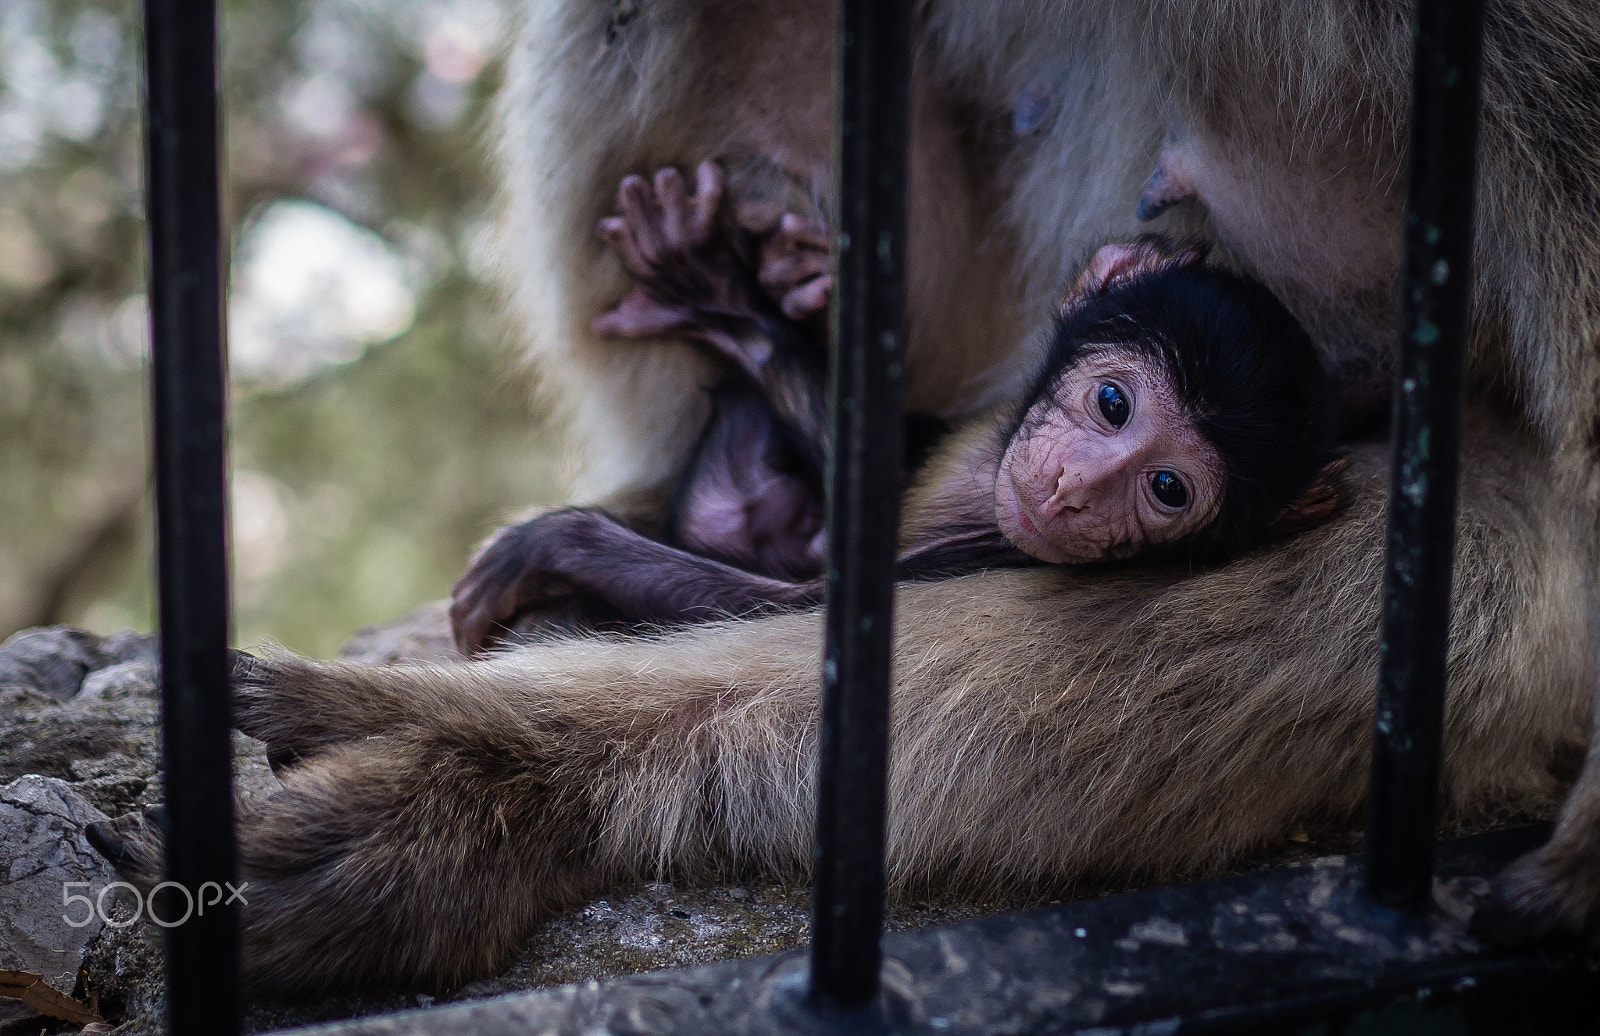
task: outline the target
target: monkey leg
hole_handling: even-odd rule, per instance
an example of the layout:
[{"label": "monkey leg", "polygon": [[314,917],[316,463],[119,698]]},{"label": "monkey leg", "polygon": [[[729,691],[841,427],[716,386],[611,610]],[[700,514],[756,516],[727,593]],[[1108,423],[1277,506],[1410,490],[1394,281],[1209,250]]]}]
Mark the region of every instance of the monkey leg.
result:
[{"label": "monkey leg", "polygon": [[[1473,917],[1474,928],[1490,939],[1515,946],[1547,937],[1583,937],[1600,945],[1600,695],[1597,691],[1584,765],[1560,812],[1549,842],[1514,863],[1496,879],[1492,898]],[[1590,458],[1575,451],[1567,455],[1568,497],[1580,521],[1600,524],[1600,483]],[[1600,581],[1600,527],[1590,524],[1586,597],[1591,649],[1599,649]]]},{"label": "monkey leg", "polygon": [[524,716],[515,721],[486,711],[472,720],[429,724],[331,750],[291,771],[280,791],[241,817],[239,874],[248,885],[243,948],[247,979],[257,988],[388,985],[398,982],[446,985],[489,970],[509,956],[538,920],[593,893],[600,877],[591,859],[595,806],[589,794],[596,782],[575,777],[588,768],[572,731]]},{"label": "monkey leg", "polygon": [[[699,685],[654,689],[639,667],[651,657],[650,641],[594,640],[549,645],[548,650],[450,667],[366,667],[285,657],[259,659],[251,678],[263,691],[245,719],[257,730],[284,723],[295,710],[347,702],[354,683],[364,685],[363,702],[392,721],[385,730],[325,748],[286,773],[281,791],[240,811],[239,880],[245,891],[243,959],[252,988],[282,992],[378,985],[444,986],[492,969],[506,958],[539,921],[582,900],[610,877],[651,874],[660,866],[687,873],[758,856],[771,872],[799,874],[808,851],[814,700],[771,691],[804,685],[817,668],[815,621],[804,620],[787,655],[762,666],[737,665],[724,636],[689,652],[705,668]],[[130,878],[150,887],[161,878],[161,838],[151,823],[135,815],[101,826],[96,843]],[[646,828],[649,833],[621,837],[602,828]],[[762,813],[782,817],[787,830],[764,824]],[[739,686],[740,672],[757,686]]]},{"label": "monkey leg", "polygon": [[[245,898],[243,952],[246,982],[255,990],[306,990],[393,985],[447,986],[489,970],[509,956],[538,920],[593,893],[601,876],[593,862],[596,783],[589,769],[600,756],[576,745],[595,743],[570,729],[529,716],[509,717],[484,707],[477,716],[408,727],[326,751],[285,774],[283,787],[264,801],[246,804],[239,819],[238,883]],[[160,877],[159,839],[121,819],[109,834],[121,842],[120,868],[149,887]]]},{"label": "monkey leg", "polygon": [[1551,935],[1584,937],[1600,942],[1600,752],[1591,749],[1583,771],[1563,807],[1550,841],[1509,868],[1496,880],[1493,898],[1473,916],[1474,929],[1500,943],[1518,945]]},{"label": "monkey leg", "polygon": [[[268,657],[253,662],[241,727],[320,748],[287,772],[283,790],[247,812],[239,827],[241,880],[248,881],[245,948],[253,983],[279,991],[376,983],[437,984],[494,968],[539,919],[618,877],[709,874],[746,865],[793,877],[808,868],[815,778],[819,623],[815,614],[792,614],[715,624],[653,638],[586,638],[533,645],[461,665],[371,667]],[[1366,794],[1381,575],[1385,450],[1358,455],[1348,510],[1291,541],[1209,571],[1019,569],[903,588],[898,608],[887,856],[893,888],[976,892],[1066,888],[1083,879],[1158,880],[1203,873],[1279,840],[1305,821],[1343,822],[1358,815]],[[1478,436],[1464,457],[1441,798],[1449,816],[1550,801],[1557,789],[1549,763],[1573,745],[1588,712],[1591,668],[1582,632],[1582,569],[1564,523],[1534,505],[1549,489],[1538,459],[1511,440],[1483,450]],[[116,859],[130,874],[155,874],[152,841],[127,839]]]}]

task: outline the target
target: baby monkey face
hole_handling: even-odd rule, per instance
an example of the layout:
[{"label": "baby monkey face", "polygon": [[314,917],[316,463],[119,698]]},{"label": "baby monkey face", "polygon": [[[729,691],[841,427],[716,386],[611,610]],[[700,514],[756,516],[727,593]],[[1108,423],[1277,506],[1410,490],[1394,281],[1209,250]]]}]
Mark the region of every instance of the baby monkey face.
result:
[{"label": "baby monkey face", "polygon": [[1123,345],[1097,348],[1066,370],[1031,404],[1003,453],[995,483],[995,513],[1001,531],[1019,548],[1048,563],[1082,563],[1130,557],[1150,547],[1174,542],[1204,527],[1218,511],[1224,479],[1221,457],[1196,428],[1164,368]]}]

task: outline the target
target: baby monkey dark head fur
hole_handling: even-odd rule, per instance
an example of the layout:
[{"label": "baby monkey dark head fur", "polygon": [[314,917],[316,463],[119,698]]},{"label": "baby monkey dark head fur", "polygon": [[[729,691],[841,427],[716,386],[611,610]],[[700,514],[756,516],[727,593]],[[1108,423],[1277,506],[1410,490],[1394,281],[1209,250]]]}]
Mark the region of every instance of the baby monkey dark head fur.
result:
[{"label": "baby monkey dark head fur", "polygon": [[1206,263],[1204,245],[1174,246],[1160,237],[1146,237],[1124,246],[1108,260],[1104,249],[1063,299],[1043,368],[1017,415],[1013,430],[1024,426],[1032,407],[1045,400],[1053,407],[1072,407],[1075,401],[1059,398],[1063,375],[1095,357],[1118,351],[1141,358],[1168,383],[1178,413],[1213,450],[1221,466],[1210,518],[1179,538],[1164,542],[1155,536],[1130,551],[1139,555],[1212,562],[1234,556],[1272,538],[1315,524],[1335,508],[1338,500],[1330,386],[1315,347],[1295,317],[1261,283]]}]

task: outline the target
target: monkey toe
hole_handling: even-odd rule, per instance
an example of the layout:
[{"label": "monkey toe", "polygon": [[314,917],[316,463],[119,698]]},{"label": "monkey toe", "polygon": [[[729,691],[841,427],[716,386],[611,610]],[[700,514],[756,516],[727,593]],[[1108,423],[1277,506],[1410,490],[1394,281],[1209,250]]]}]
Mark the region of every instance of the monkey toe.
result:
[{"label": "monkey toe", "polygon": [[232,677],[233,715],[234,726],[243,733],[261,740],[270,740],[270,735],[275,733],[275,714],[281,711],[275,699],[276,681],[271,663],[264,659],[252,657],[235,661]]},{"label": "monkey toe", "polygon": [[[164,825],[152,818],[152,809],[142,813],[128,814],[113,820],[92,823],[86,826],[85,835],[91,846],[117,869],[119,874],[141,888],[148,890],[161,880],[165,838]],[[164,810],[153,815],[164,819]]]},{"label": "monkey toe", "polygon": [[366,734],[370,728],[370,716],[364,723],[348,708],[348,693],[321,677],[314,663],[286,654],[265,657],[246,657],[236,660],[232,689],[233,723],[237,730],[266,744],[269,761],[275,770],[324,746]]},{"label": "monkey toe", "polygon": [[85,835],[91,846],[103,857],[114,866],[119,866],[131,858],[129,852],[111,821],[97,821],[86,826]]},{"label": "monkey toe", "polygon": [[248,682],[255,678],[253,674],[260,660],[258,657],[240,649],[230,648],[228,654],[230,673],[230,684],[236,685],[242,682]]},{"label": "monkey toe", "polygon": [[820,276],[793,289],[784,294],[780,304],[783,312],[790,320],[802,320],[812,315],[824,312],[827,308],[834,280],[831,275]]}]

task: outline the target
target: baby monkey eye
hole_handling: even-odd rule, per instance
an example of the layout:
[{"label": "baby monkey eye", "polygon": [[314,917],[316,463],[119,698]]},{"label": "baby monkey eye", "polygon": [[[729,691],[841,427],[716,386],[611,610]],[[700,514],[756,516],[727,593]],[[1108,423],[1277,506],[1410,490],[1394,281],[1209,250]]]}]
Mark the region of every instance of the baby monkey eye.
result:
[{"label": "baby monkey eye", "polygon": [[1106,420],[1115,428],[1121,428],[1129,419],[1130,407],[1126,396],[1118,387],[1109,383],[1103,383],[1098,390],[1097,398],[1100,411]]},{"label": "baby monkey eye", "polygon": [[1185,506],[1188,501],[1188,492],[1182,481],[1171,472],[1159,471],[1151,475],[1151,489],[1157,500],[1165,506],[1176,509]]}]

